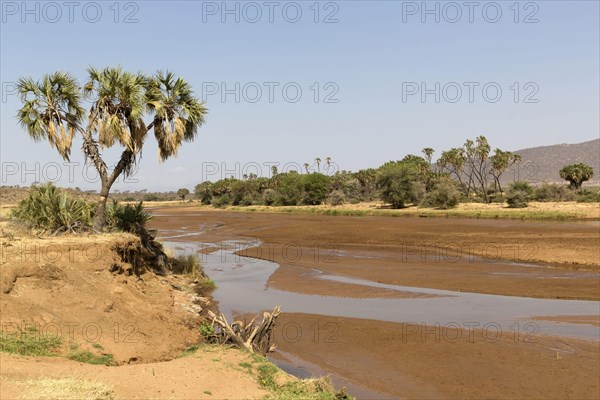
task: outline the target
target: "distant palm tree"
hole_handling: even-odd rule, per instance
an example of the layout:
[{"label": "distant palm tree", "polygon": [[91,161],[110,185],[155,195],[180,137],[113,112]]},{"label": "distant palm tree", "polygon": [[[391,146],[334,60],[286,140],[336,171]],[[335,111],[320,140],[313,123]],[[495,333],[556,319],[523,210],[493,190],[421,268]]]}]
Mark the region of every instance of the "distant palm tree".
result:
[{"label": "distant palm tree", "polygon": [[317,157],[315,160],[317,165],[317,169],[320,174],[320,167],[321,159]]},{"label": "distant palm tree", "polygon": [[[204,122],[207,111],[203,103],[196,99],[188,83],[169,72],[159,72],[152,76],[123,71],[119,66],[101,69],[89,68],[87,81],[82,89],[70,74],[59,72],[44,76],[41,81],[35,81],[30,78],[21,78],[17,83],[23,105],[18,112],[18,120],[34,140],[46,139],[59,153],[63,159],[69,160],[72,142],[76,133],[82,134],[85,159],[91,160],[100,175],[101,189],[93,225],[94,230],[101,231],[105,223],[106,202],[112,185],[121,174],[130,175],[140,156],[141,150],[149,131],[152,130],[158,143],[159,159],[163,161],[175,154],[183,141],[193,141],[198,129]],[[110,172],[100,152],[101,148],[111,147],[118,142],[124,149],[114,169]],[[82,106],[83,95],[93,99],[92,105],[87,114]],[[145,125],[143,118],[146,114],[151,116],[150,123]]]},{"label": "distant palm tree", "polygon": [[434,149],[430,148],[431,147],[427,147],[422,150],[422,151],[426,158],[426,159],[430,165],[431,163],[432,157],[434,153]]},{"label": "distant palm tree", "polygon": [[309,165],[308,163],[304,163],[304,167],[307,173],[309,173]]}]

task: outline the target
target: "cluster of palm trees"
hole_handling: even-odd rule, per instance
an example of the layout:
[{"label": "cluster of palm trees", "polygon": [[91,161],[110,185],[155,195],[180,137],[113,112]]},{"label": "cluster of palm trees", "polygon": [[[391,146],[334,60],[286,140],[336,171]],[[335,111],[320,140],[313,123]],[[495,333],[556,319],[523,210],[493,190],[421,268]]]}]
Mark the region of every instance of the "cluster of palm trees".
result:
[{"label": "cluster of palm trees", "polygon": [[[322,162],[321,158],[318,157],[314,160],[317,167],[317,171],[315,172],[319,173],[321,172],[320,167]],[[326,167],[325,170],[329,170],[331,167],[331,157],[326,157],[325,162]],[[304,167],[307,173],[311,173],[310,168],[312,166],[308,163],[304,163]]]}]

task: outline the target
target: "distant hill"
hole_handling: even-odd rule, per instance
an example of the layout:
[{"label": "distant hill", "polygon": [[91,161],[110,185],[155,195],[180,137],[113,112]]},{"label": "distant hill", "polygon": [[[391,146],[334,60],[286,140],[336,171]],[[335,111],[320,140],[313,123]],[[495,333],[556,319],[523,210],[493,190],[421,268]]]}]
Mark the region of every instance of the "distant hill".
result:
[{"label": "distant hill", "polygon": [[522,159],[518,166],[513,166],[512,171],[507,171],[503,176],[503,182],[511,182],[515,180],[524,180],[533,183],[549,182],[550,183],[561,183],[565,182],[559,177],[559,171],[564,165],[575,163],[584,163],[590,165],[594,171],[594,178],[586,184],[600,184],[600,139],[596,139],[591,141],[575,144],[561,144],[523,149],[514,151],[516,153],[521,155]]}]

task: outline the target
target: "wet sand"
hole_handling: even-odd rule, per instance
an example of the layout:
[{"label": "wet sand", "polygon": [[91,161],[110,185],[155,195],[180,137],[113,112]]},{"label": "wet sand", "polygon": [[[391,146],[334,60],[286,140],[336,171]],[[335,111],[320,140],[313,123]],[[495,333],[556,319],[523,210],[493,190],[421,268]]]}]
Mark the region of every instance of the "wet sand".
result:
[{"label": "wet sand", "polygon": [[347,318],[325,317],[311,314],[283,313],[278,322],[275,340],[281,350],[295,355],[349,380],[372,389],[387,392],[388,397],[414,399],[598,399],[600,391],[600,350],[596,342],[545,336],[529,335],[525,332],[507,331],[458,329]]}]

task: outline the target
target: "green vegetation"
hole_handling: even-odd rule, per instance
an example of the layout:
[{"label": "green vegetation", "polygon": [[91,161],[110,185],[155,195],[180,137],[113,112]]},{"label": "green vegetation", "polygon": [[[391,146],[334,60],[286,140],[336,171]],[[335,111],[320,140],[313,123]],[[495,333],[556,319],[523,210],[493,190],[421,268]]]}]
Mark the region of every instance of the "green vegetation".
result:
[{"label": "green vegetation", "polygon": [[140,228],[145,228],[148,221],[152,218],[151,214],[144,209],[142,201],[132,206],[129,204],[123,205],[114,201],[107,209],[107,221],[109,226],[123,232],[137,233]]},{"label": "green vegetation", "polygon": [[205,322],[204,322],[200,325],[199,329],[200,333],[204,339],[205,338],[208,342],[212,342],[211,340],[207,340],[214,336],[215,332],[214,326],[212,324]]},{"label": "green vegetation", "polygon": [[[20,202],[12,212],[12,217],[29,227],[50,234],[73,233],[91,230],[96,206],[91,202],[72,196],[59,189],[51,183],[42,185],[33,185],[30,189],[27,197]],[[141,202],[134,205],[122,205],[114,201],[107,209],[107,217],[108,227],[113,230],[136,233],[140,228],[144,228],[151,217],[150,213],[145,210]]]},{"label": "green vegetation", "polygon": [[577,198],[577,193],[565,185],[543,183],[533,189],[532,199],[536,201],[544,202],[575,201]]},{"label": "green vegetation", "polygon": [[216,285],[204,272],[197,256],[193,254],[189,254],[185,255],[179,255],[171,260],[171,271],[176,274],[180,274],[185,275],[194,280],[199,288],[203,291],[211,291],[215,289]]},{"label": "green vegetation", "polygon": [[102,365],[111,366],[115,364],[112,354],[103,354],[97,355],[89,351],[71,351],[67,356],[68,359],[76,361],[83,363],[97,365]]},{"label": "green vegetation", "polygon": [[177,192],[178,197],[181,198],[182,202],[184,202],[187,195],[191,194],[190,193],[189,189],[185,188],[180,188]]},{"label": "green vegetation", "polygon": [[378,179],[377,184],[381,191],[381,199],[387,203],[391,204],[392,208],[403,208],[409,203],[418,203],[424,195],[425,189],[423,183],[419,179],[417,170],[409,164],[401,162],[390,162],[381,167]]},{"label": "green vegetation", "polygon": [[272,393],[266,399],[279,400],[331,400],[354,399],[343,390],[337,392],[328,377],[308,379],[283,379],[279,377],[282,373],[277,367],[265,358],[252,353],[252,363],[243,363],[239,365],[243,367],[251,374],[255,374],[260,385]]},{"label": "green vegetation", "polygon": [[27,356],[53,356],[58,354],[56,352],[62,343],[62,339],[59,335],[45,334],[40,334],[35,331],[24,331],[16,333],[0,333],[0,351],[15,354]]},{"label": "green vegetation", "polygon": [[533,193],[533,189],[527,182],[521,181],[516,181],[509,186],[506,198],[507,203],[510,208],[523,208],[528,206],[528,203],[531,199]]},{"label": "green vegetation", "polygon": [[16,219],[24,223],[29,227],[51,234],[79,232],[90,228],[93,216],[93,205],[87,201],[71,197],[57,188],[51,183],[38,186],[32,186],[29,192],[28,197],[21,201],[13,211],[12,216]]},{"label": "green vegetation", "polygon": [[584,182],[590,180],[594,175],[592,167],[588,165],[582,163],[573,164],[564,166],[559,172],[561,178],[568,181],[572,189],[580,189],[583,183]]},{"label": "green vegetation", "polygon": [[[515,188],[504,190],[501,183],[503,175],[522,159],[519,155],[497,148],[493,150],[485,136],[480,136],[472,140],[466,140],[463,146],[443,151],[437,161],[433,161],[434,151],[430,146],[422,150],[423,157],[410,154],[398,161],[390,161],[377,168],[362,169],[357,172],[343,171],[333,171],[331,158],[327,157],[323,170],[329,174],[322,174],[320,158],[315,159],[316,169],[308,163],[304,163],[304,171],[292,171],[280,174],[274,166],[271,178],[258,177],[252,173],[241,180],[231,177],[214,182],[202,182],[195,187],[194,194],[201,203],[219,208],[229,206],[242,207],[267,206],[282,207],[281,212],[304,212],[285,208],[292,206],[328,205],[335,206],[381,200],[396,210],[415,205],[443,210],[455,207],[461,202],[503,203],[506,199],[511,207],[526,207],[528,201],[569,201],[592,202],[600,201],[598,191],[581,191],[581,184],[593,176],[593,170],[589,166],[582,164],[567,166],[561,170],[561,176],[571,181],[570,189],[562,185],[540,184],[531,191],[521,192]],[[318,210],[312,212],[333,215],[378,215],[378,211],[346,210]],[[477,213],[473,217],[485,217],[485,213]],[[568,218],[572,216],[562,214],[559,218]],[[498,218],[505,217],[499,213]]]},{"label": "green vegetation", "polygon": [[426,207],[434,207],[440,209],[447,209],[455,207],[459,204],[460,194],[454,182],[448,179],[438,183],[425,197],[419,206]]},{"label": "green vegetation", "polygon": [[[18,120],[34,140],[46,139],[65,161],[69,161],[73,140],[79,133],[83,142],[82,148],[85,158],[95,166],[101,181],[100,197],[95,209],[93,227],[94,231],[102,231],[106,221],[106,203],[111,187],[120,175],[130,176],[139,160],[144,142],[151,130],[158,141],[159,159],[163,161],[176,154],[183,141],[194,141],[198,128],[203,125],[207,111],[203,103],[194,98],[191,86],[184,80],[175,77],[173,73],[160,71],[153,75],[126,72],[119,67],[110,67],[105,69],[88,68],[86,82],[82,85],[72,75],[62,72],[57,72],[44,76],[39,82],[27,77],[19,79],[17,86],[23,106],[18,112]],[[101,148],[109,148],[118,143],[123,150],[115,168],[110,172],[101,154]],[[88,111],[84,107],[85,99],[93,99]],[[148,121],[144,121],[144,116],[149,116]]]}]

